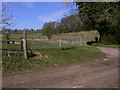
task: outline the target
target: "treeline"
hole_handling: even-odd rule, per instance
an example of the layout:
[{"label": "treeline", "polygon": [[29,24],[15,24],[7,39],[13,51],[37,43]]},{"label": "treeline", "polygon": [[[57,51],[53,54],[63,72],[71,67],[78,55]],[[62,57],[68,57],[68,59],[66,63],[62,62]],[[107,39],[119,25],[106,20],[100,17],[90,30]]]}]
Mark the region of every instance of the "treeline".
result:
[{"label": "treeline", "polygon": [[60,22],[49,22],[44,24],[42,30],[43,33],[50,34],[66,33],[73,32],[79,32],[83,30],[84,25],[81,19],[78,15],[70,15],[72,16],[68,16],[61,19]]},{"label": "treeline", "polygon": [[85,28],[89,30],[95,29],[99,32],[100,36],[99,42],[101,43],[110,44],[120,44],[120,24],[119,26],[120,22],[120,3],[118,2],[77,2],[76,5],[78,6],[79,12],[79,16],[84,19]]},{"label": "treeline", "polygon": [[120,38],[119,40],[120,32],[120,24],[119,26],[120,20],[120,3],[118,2],[86,2],[77,2],[76,5],[78,6],[79,14],[77,15],[73,15],[63,18],[62,18],[60,22],[53,22],[45,23],[42,29],[42,32],[47,34],[48,35],[54,34],[57,33],[64,33],[75,32],[79,32],[85,30],[97,30],[99,32],[100,36],[99,41],[100,43],[113,44],[120,44]]},{"label": "treeline", "polygon": [[2,30],[0,30],[0,33],[17,33],[25,31],[32,31],[30,32],[40,31],[40,29],[37,29],[37,30],[30,28],[32,29],[25,28],[27,29],[12,29],[6,28],[2,28]]}]

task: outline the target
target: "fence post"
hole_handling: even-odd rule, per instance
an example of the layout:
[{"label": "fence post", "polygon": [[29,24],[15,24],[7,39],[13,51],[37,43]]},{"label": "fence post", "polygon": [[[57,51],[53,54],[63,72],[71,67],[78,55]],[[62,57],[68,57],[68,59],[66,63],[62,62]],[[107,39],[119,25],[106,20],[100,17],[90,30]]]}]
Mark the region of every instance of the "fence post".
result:
[{"label": "fence post", "polygon": [[22,39],[23,41],[23,45],[24,57],[26,59],[28,59],[27,48],[27,35],[26,31],[23,32],[24,38]]},{"label": "fence post", "polygon": [[62,45],[61,38],[59,41],[60,44],[59,47],[63,46]]},{"label": "fence post", "polygon": [[21,36],[20,39],[21,51],[23,51],[23,41]]},{"label": "fence post", "polygon": [[72,34],[72,39],[71,40],[73,45],[73,40],[74,36]]},{"label": "fence post", "polygon": [[86,45],[85,38],[84,39],[84,35],[83,32],[80,36],[80,45]]},{"label": "fence post", "polygon": [[60,34],[59,37],[59,47],[62,47],[61,36]]},{"label": "fence post", "polygon": [[86,45],[86,43],[85,38],[83,33],[83,44]]}]

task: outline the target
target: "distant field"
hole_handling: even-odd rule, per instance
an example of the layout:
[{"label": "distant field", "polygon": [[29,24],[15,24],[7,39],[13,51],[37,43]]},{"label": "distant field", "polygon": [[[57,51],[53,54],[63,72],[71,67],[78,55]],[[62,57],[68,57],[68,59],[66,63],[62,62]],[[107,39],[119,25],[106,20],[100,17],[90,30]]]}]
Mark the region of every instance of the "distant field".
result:
[{"label": "distant field", "polygon": [[[83,31],[83,32],[69,33],[62,34],[66,36],[67,35],[73,35],[73,37],[67,37],[70,38],[74,38],[76,35],[78,39],[79,37],[80,39],[80,35],[83,34],[86,42],[89,41],[93,40],[96,38],[94,37],[99,37],[99,35],[97,31]],[[40,33],[41,35],[41,32],[39,31],[33,31],[35,32],[28,31],[30,32],[26,32],[28,33],[28,37],[33,38],[37,38],[41,37]],[[12,33],[10,34],[10,38],[12,38],[12,40],[17,40],[18,39],[19,41],[22,36],[23,38],[23,33],[21,32],[19,33]],[[56,35],[53,35],[53,39],[56,39]],[[42,37],[43,37],[44,36],[42,36]],[[4,38],[4,37],[3,36],[3,38]]]},{"label": "distant field", "polygon": [[80,38],[80,35],[83,34],[86,42],[89,41],[95,40],[95,37],[99,37],[99,33],[96,31],[84,31],[80,32],[71,33],[67,33],[65,34],[76,36],[79,38]]}]

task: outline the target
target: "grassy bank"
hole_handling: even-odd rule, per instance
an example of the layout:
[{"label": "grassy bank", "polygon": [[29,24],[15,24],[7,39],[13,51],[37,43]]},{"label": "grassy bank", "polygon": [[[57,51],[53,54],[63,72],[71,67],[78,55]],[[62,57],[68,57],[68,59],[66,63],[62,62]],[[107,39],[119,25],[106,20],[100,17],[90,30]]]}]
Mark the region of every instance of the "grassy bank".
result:
[{"label": "grassy bank", "polygon": [[77,47],[70,47],[62,48],[46,49],[41,49],[36,51],[32,51],[36,54],[35,55],[27,60],[22,59],[24,58],[12,57],[3,57],[2,61],[3,63],[3,71],[11,73],[27,70],[32,70],[39,69],[52,66],[61,65],[67,65],[71,64],[80,63],[90,60],[99,56],[102,55],[102,52],[96,48],[91,46],[81,46]]},{"label": "grassy bank", "polygon": [[95,43],[91,45],[93,46],[97,46],[101,47],[114,48],[120,48],[120,45],[108,45],[101,43]]}]

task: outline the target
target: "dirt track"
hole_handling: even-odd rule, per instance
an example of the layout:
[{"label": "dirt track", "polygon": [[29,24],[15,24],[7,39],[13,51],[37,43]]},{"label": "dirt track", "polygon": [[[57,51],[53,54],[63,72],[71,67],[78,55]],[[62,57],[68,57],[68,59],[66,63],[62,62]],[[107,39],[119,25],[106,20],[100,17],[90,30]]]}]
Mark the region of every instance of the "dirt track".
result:
[{"label": "dirt track", "polygon": [[97,47],[100,49],[105,53],[107,54],[107,55],[98,59],[93,60],[86,63],[73,65],[64,67],[53,67],[46,69],[37,71],[33,71],[29,72],[19,73],[15,75],[3,75],[3,88],[117,88],[118,86],[118,49],[116,49]]}]

